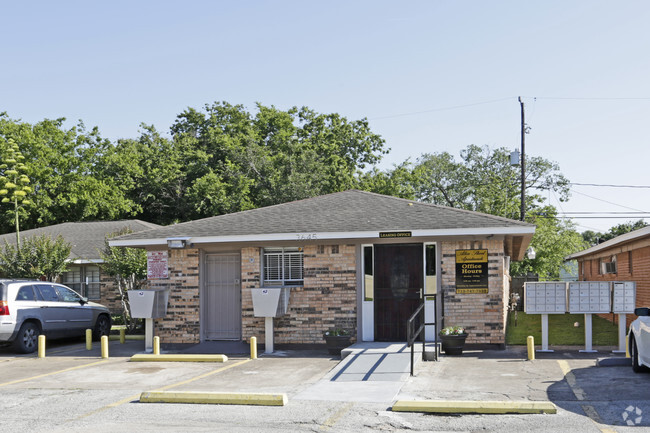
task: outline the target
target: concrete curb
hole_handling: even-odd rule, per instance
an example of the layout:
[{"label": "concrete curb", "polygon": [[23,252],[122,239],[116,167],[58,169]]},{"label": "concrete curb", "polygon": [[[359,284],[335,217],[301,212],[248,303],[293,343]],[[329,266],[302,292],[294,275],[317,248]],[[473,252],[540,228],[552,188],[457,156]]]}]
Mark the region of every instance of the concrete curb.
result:
[{"label": "concrete curb", "polygon": [[[124,340],[139,340],[144,341],[145,337],[144,335],[126,335]],[[110,335],[108,336],[110,341],[118,341],[120,340],[120,336],[118,335]]]},{"label": "concrete curb", "polygon": [[175,392],[167,391],[163,391],[157,392],[153,391],[151,392],[143,392],[140,397],[140,402],[147,403],[179,403],[202,404],[246,405],[271,406],[282,406],[286,405],[288,400],[286,394],[246,393],[206,392],[185,392],[179,391]]},{"label": "concrete curb", "polygon": [[631,358],[613,357],[611,358],[600,358],[596,361],[596,365],[600,367],[623,366],[631,366],[632,362]]},{"label": "concrete curb", "polygon": [[553,414],[557,413],[557,408],[553,403],[541,401],[535,402],[495,401],[427,401],[422,400],[418,401],[413,401],[399,400],[393,406],[391,411],[400,412],[412,412],[445,413],[453,414],[462,413],[485,414],[540,414],[542,413]]},{"label": "concrete curb", "polygon": [[135,354],[129,360],[133,362],[223,362],[229,361],[227,355],[201,354],[162,354],[158,355],[150,354]]}]

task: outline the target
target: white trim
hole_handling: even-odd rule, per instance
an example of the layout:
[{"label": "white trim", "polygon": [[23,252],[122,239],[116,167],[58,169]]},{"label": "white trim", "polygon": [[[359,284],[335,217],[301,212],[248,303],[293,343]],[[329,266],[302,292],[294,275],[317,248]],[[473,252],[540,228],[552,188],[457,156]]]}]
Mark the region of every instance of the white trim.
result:
[{"label": "white trim", "polygon": [[[279,233],[219,236],[187,237],[188,243],[197,244],[210,243],[246,242],[281,241],[298,241],[344,239],[379,239],[379,231],[357,231],[355,232],[316,232],[294,233]],[[534,234],[535,230],[534,225],[524,227],[489,227],[421,230],[411,230],[411,238],[401,238],[404,240],[421,237],[448,236],[509,235],[519,235]],[[161,245],[166,245],[168,237],[163,238],[120,240],[109,240],[109,246],[138,247]],[[391,230],[386,229],[381,232],[400,231],[408,231],[407,229]]]},{"label": "white trim", "polygon": [[[374,244],[361,244],[361,255],[360,259],[361,267],[361,296],[362,326],[362,341],[374,341]],[[373,274],[373,300],[369,301],[365,300],[366,283],[365,278],[365,248],[372,248]]]},{"label": "white trim", "polygon": [[104,260],[102,259],[77,259],[70,261],[70,263],[77,264],[99,264],[104,263]]}]

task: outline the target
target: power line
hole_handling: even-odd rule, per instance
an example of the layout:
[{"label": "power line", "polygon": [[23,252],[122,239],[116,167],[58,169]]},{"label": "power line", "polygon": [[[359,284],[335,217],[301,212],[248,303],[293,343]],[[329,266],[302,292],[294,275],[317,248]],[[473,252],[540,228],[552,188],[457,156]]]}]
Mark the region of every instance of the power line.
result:
[{"label": "power line", "polygon": [[650,100],[650,97],[544,97],[534,96],[536,97],[528,96],[523,96],[526,98],[530,98],[552,100],[583,100],[606,101],[616,101],[639,100]]},{"label": "power line", "polygon": [[624,188],[641,188],[650,189],[650,186],[642,185],[624,185],[604,184],[582,183],[570,182],[569,185],[587,186],[602,187]]},{"label": "power line", "polygon": [[369,120],[378,120],[394,118],[428,113],[453,110],[481,105],[490,104],[504,101],[513,99],[516,97],[507,97],[494,100],[484,101],[480,102],[461,105],[453,106],[443,107],[420,111],[412,112],[369,118]]},{"label": "power line", "polygon": [[566,215],[571,215],[575,214],[580,215],[580,214],[589,215],[595,215],[593,214],[600,215],[625,215],[646,214],[650,214],[650,212],[641,212],[643,211],[635,212],[606,212],[590,211],[586,211],[584,212],[560,212],[561,214]]},{"label": "power line", "polygon": [[595,200],[601,201],[609,204],[628,209],[632,211],[643,212],[642,210],[625,206],[618,204],[605,200],[594,197],[587,194],[582,193],[573,189],[570,189],[574,192],[580,195],[582,195],[591,198]]},{"label": "power line", "polygon": [[[515,99],[515,96],[502,97],[504,98],[459,105],[435,108],[419,111],[402,113],[391,115],[380,116],[369,118],[369,120],[379,120],[395,118],[429,113],[453,110],[494,103]],[[593,101],[631,101],[635,100],[642,101],[646,101],[650,100],[650,97],[561,97],[527,96],[520,96],[523,98],[532,99],[536,101],[537,99],[548,100],[560,100]]]}]

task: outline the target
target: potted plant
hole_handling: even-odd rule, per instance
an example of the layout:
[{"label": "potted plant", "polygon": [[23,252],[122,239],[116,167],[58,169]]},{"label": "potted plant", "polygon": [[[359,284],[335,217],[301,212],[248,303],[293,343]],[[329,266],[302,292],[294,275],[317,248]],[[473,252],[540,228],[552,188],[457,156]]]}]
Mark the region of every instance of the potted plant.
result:
[{"label": "potted plant", "polygon": [[465,341],[468,335],[463,327],[459,326],[450,326],[442,329],[439,334],[442,344],[442,348],[446,355],[461,355],[464,347]]},{"label": "potted plant", "polygon": [[335,328],[327,331],[323,335],[327,345],[328,353],[334,355],[340,355],[342,350],[350,345],[350,334],[347,330],[339,328]]}]

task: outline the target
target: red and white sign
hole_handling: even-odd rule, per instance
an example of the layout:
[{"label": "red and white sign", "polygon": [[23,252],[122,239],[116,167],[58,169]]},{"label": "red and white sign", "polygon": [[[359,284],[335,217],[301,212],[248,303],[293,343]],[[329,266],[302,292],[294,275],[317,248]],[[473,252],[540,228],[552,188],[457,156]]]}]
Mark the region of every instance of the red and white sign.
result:
[{"label": "red and white sign", "polygon": [[147,279],[168,279],[168,251],[147,251]]}]

